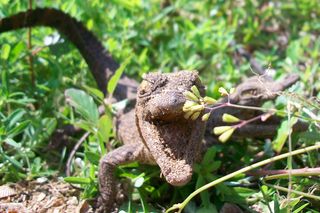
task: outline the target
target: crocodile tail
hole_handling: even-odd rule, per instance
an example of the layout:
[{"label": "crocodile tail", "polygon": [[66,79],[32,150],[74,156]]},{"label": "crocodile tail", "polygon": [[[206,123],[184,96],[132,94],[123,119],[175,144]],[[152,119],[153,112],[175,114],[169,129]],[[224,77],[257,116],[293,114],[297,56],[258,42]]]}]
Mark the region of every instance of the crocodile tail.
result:
[{"label": "crocodile tail", "polygon": [[[21,12],[6,18],[0,19],[0,33],[27,27],[41,26],[45,26],[57,29],[61,33],[65,35],[78,49],[88,65],[95,79],[100,90],[106,94],[106,86],[108,81],[112,75],[119,66],[112,58],[111,56],[94,34],[84,27],[82,23],[73,18],[69,15],[59,10],[51,8],[37,8],[37,9]],[[135,81],[123,76],[119,81],[119,83],[114,93],[114,97],[119,100],[132,96],[136,88],[137,84]]]}]

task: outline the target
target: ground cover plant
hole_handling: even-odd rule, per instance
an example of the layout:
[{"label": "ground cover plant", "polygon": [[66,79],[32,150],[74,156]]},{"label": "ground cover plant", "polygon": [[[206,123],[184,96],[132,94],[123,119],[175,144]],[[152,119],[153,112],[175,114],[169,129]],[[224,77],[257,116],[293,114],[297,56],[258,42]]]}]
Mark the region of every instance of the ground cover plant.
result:
[{"label": "ground cover plant", "polygon": [[[88,29],[92,30],[122,66],[120,72],[140,81],[144,73],[153,71],[170,72],[185,69],[198,70],[203,82],[207,87],[207,96],[217,99],[228,92],[242,80],[258,72],[252,64],[239,54],[239,47],[246,49],[270,76],[280,80],[286,73],[297,73],[300,77],[300,81],[278,97],[275,102],[267,102],[262,108],[272,110],[283,118],[276,135],[268,140],[223,138],[223,143],[218,143],[208,149],[201,162],[195,166],[195,173],[190,183],[182,187],[173,187],[161,180],[159,168],[135,163],[120,167],[116,175],[126,182],[128,198],[121,207],[123,211],[160,212],[185,199],[193,192],[202,186],[256,162],[314,145],[320,141],[319,126],[320,118],[319,114],[320,82],[319,59],[320,7],[317,0],[263,1],[248,0],[230,1],[162,1],[158,0],[110,1],[96,0],[50,1],[33,1],[32,7],[53,7],[65,11],[83,22]],[[66,181],[81,187],[81,198],[90,200],[97,195],[97,182],[96,175],[100,156],[118,145],[112,125],[112,109],[123,105],[107,106],[107,112],[100,118],[97,107],[103,103],[103,94],[99,92],[87,66],[77,50],[61,35],[51,28],[33,28],[30,37],[27,29],[0,34],[0,67],[1,71],[0,108],[0,185],[44,178],[64,177]],[[268,164],[260,170],[247,171],[239,174],[206,190],[188,202],[184,208],[185,212],[218,212],[223,208],[235,208],[235,204],[248,212],[316,212],[320,209],[319,184],[320,167],[318,151],[309,151]],[[0,18],[26,10],[31,4],[26,1],[17,1],[0,0]],[[56,141],[51,137],[57,129],[69,124],[78,126],[82,131],[65,141]],[[309,124],[308,131],[300,133],[290,133],[292,126],[299,118]],[[69,163],[70,174],[66,174],[65,169],[70,154],[76,143],[81,140],[85,140]],[[238,121],[227,115],[227,120]],[[224,129],[220,135],[231,129]],[[111,85],[108,91],[115,89]]]}]

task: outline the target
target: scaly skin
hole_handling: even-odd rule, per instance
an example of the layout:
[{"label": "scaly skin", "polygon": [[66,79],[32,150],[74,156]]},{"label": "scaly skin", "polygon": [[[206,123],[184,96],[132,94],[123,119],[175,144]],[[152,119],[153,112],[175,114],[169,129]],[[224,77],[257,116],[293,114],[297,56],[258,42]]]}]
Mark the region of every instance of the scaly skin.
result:
[{"label": "scaly skin", "polygon": [[[299,79],[298,75],[294,74],[289,74],[284,78],[277,82],[266,76],[255,76],[247,79],[236,87],[235,91],[229,98],[230,103],[240,105],[253,106],[260,107],[265,101],[274,100],[278,96],[280,92],[288,88],[298,81]],[[205,139],[210,144],[218,138],[212,135],[212,129],[217,126],[230,125],[222,122],[222,115],[225,113],[231,114],[243,120],[247,120],[263,113],[261,111],[235,108],[231,107],[218,108],[211,114],[206,127]],[[276,133],[281,120],[278,116],[273,116],[264,122],[258,121],[247,125],[237,130],[233,135],[239,138],[249,137],[252,138],[272,138]],[[304,131],[307,129],[307,125],[299,121],[293,128],[294,131]],[[223,104],[229,100],[225,98],[218,102]]]},{"label": "scaly skin", "polygon": [[[183,116],[183,112],[182,107],[185,101],[184,92],[190,89],[192,85],[196,85],[200,90],[202,95],[204,95],[204,88],[200,81],[196,72],[185,71],[181,71],[176,73],[164,74],[153,73],[147,75],[141,84],[138,91],[135,113],[130,112],[124,116],[125,120],[119,125],[118,133],[124,145],[119,148],[112,151],[105,155],[100,162],[99,179],[101,195],[98,200],[98,212],[110,211],[115,208],[114,203],[116,181],[113,175],[116,166],[134,161],[146,164],[159,165],[162,174],[169,184],[178,186],[186,184],[191,178],[193,171],[193,164],[198,157],[200,151],[202,138],[205,128],[205,123],[198,119],[194,121],[186,120]],[[135,114],[135,124],[133,120]],[[138,137],[135,133],[139,132]]]},{"label": "scaly skin", "polygon": [[183,117],[184,113],[182,109],[185,99],[183,92],[187,91],[195,84],[200,91],[201,95],[204,95],[204,86],[202,85],[196,72],[184,71],[168,74],[162,74],[152,73],[147,75],[145,80],[141,84],[138,91],[137,102],[135,109],[136,113],[136,121],[140,135],[140,137],[159,166],[164,177],[170,185],[180,186],[186,184],[191,178],[193,171],[192,167],[200,152],[200,148],[205,128],[205,123],[201,121],[201,118],[194,121],[190,119],[188,121]]}]

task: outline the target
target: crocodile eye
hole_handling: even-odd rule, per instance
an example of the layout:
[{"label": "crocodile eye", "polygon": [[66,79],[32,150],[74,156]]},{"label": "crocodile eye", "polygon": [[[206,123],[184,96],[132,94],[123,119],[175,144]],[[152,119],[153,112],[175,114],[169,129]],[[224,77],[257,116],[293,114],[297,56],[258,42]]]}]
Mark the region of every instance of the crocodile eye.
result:
[{"label": "crocodile eye", "polygon": [[150,84],[149,82],[144,80],[144,81],[141,82],[139,92],[139,96],[143,96],[143,95],[147,94],[150,89]]},{"label": "crocodile eye", "polygon": [[257,95],[257,90],[254,89],[250,91],[251,95]]},{"label": "crocodile eye", "polygon": [[255,89],[247,89],[249,90],[245,90],[240,94],[243,96],[256,96],[257,94],[257,90]]},{"label": "crocodile eye", "polygon": [[145,89],[141,89],[139,92],[139,94],[140,96],[146,94],[147,93]]}]

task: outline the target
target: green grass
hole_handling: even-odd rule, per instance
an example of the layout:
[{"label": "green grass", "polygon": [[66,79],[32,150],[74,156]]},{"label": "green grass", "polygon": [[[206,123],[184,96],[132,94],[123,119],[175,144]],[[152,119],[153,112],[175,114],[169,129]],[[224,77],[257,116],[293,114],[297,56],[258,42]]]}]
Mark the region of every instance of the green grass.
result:
[{"label": "green grass", "polygon": [[[145,211],[160,211],[159,205],[168,208],[174,204],[182,202],[187,196],[203,185],[249,165],[255,161],[259,152],[263,160],[275,155],[275,151],[283,153],[300,148],[313,145],[320,140],[319,127],[320,70],[319,66],[320,52],[320,5],[317,0],[302,0],[276,1],[272,3],[252,0],[232,1],[191,1],[187,0],[167,1],[154,0],[150,1],[130,0],[111,1],[95,0],[86,1],[76,0],[64,1],[60,0],[54,1],[34,1],[34,7],[53,7],[61,9],[80,20],[97,35],[118,62],[123,63],[130,57],[124,73],[140,81],[143,73],[156,71],[169,72],[184,69],[195,69],[199,71],[202,79],[207,88],[207,95],[219,98],[219,87],[230,89],[247,76],[253,75],[248,62],[236,54],[236,48],[239,44],[251,51],[256,60],[276,78],[280,78],[291,72],[299,74],[301,81],[290,89],[291,94],[285,94],[273,103],[268,103],[268,107],[284,110],[290,102],[302,116],[308,117],[310,126],[308,132],[291,135],[291,143],[287,143],[288,118],[284,117],[278,136],[269,140],[259,140],[247,139],[237,141],[231,140],[224,144],[219,144],[209,149],[202,162],[195,166],[195,174],[191,182],[183,187],[173,188],[159,178],[159,170],[155,167],[133,164],[120,167],[117,171],[118,178],[130,178],[133,189],[130,202],[124,204],[125,210],[138,208]],[[44,39],[57,34],[54,30],[46,28],[32,28],[33,50],[40,49],[34,57],[33,63],[36,74],[36,85],[32,86],[29,70],[27,40],[27,30],[21,30],[0,35],[0,168],[0,184],[44,176],[65,175],[63,169],[71,147],[52,150],[47,148],[53,132],[65,124],[76,124],[90,133],[81,149],[76,154],[77,162],[73,166],[74,177],[68,181],[81,183],[84,189],[83,198],[91,198],[96,195],[97,189],[96,173],[98,166],[98,160],[104,149],[104,143],[116,144],[111,123],[111,112],[100,118],[96,118],[96,106],[102,103],[99,94],[92,92],[96,85],[87,66],[77,50],[61,36],[58,42],[48,46],[44,46]],[[235,203],[245,209],[255,206],[280,212],[294,211],[315,212],[320,208],[317,200],[290,193],[289,201],[287,194],[279,186],[314,195],[319,197],[319,174],[308,177],[298,175],[283,179],[263,180],[246,176],[242,174],[201,193],[187,205],[185,212],[216,212],[227,202]],[[288,162],[284,160],[273,163],[269,169],[302,168],[314,168],[319,166],[320,156],[316,151],[292,157]],[[28,9],[27,1],[17,1],[0,0],[0,18]],[[82,94],[80,107],[75,110],[65,102],[64,93],[67,89],[69,96]],[[82,135],[77,135],[72,140],[77,142]],[[87,94],[77,91],[70,88],[82,89]]]}]

